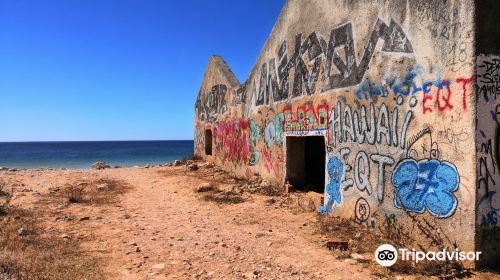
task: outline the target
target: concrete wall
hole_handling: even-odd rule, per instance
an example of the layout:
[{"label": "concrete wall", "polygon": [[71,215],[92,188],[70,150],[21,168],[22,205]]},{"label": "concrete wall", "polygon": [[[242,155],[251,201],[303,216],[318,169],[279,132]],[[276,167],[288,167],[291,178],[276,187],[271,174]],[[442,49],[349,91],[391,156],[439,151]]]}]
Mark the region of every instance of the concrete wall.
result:
[{"label": "concrete wall", "polygon": [[[390,221],[401,221],[416,239],[429,240],[415,224],[428,222],[433,224],[432,234],[443,240],[456,241],[460,249],[469,251],[489,247],[484,261],[498,260],[499,236],[497,217],[500,206],[500,195],[494,196],[500,182],[500,174],[497,138],[497,97],[498,69],[488,65],[500,65],[494,52],[498,38],[495,32],[491,40],[481,41],[478,34],[487,31],[490,26],[482,26],[473,19],[476,11],[487,14],[488,7],[475,4],[473,0],[440,1],[416,0],[289,0],[284,7],[247,80],[240,85],[221,57],[211,57],[195,108],[195,152],[204,158],[204,129],[213,129],[214,152],[207,159],[244,177],[257,173],[270,181],[283,185],[287,176],[286,137],[321,135],[326,141],[325,187],[323,213],[348,217],[377,228]],[[475,99],[476,65],[494,77],[477,81],[478,88],[485,83],[494,90],[493,98]],[[489,180],[489,189],[482,186],[484,180]],[[484,1],[494,6],[494,1]]]}]

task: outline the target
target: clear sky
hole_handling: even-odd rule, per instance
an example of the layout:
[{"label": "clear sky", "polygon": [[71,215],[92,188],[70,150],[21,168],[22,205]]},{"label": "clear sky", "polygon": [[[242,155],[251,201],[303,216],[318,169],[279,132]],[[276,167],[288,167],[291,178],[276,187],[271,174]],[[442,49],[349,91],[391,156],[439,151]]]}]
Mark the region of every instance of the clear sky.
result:
[{"label": "clear sky", "polygon": [[211,55],[216,54],[223,56],[241,83],[246,79],[286,0],[87,0],[0,0],[0,141],[132,140],[193,139],[193,126],[194,104],[205,68]]}]

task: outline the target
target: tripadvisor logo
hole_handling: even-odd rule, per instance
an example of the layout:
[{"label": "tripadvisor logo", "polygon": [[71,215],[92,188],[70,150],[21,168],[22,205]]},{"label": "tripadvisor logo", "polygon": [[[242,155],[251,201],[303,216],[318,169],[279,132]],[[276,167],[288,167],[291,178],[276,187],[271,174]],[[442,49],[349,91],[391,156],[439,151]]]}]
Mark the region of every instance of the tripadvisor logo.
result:
[{"label": "tripadvisor logo", "polygon": [[389,267],[395,264],[397,260],[398,256],[398,255],[397,251],[395,247],[389,244],[384,244],[380,246],[379,246],[375,252],[375,259],[378,264],[385,267]]},{"label": "tripadvisor logo", "polygon": [[458,249],[451,251],[444,249],[440,251],[429,251],[427,252],[412,250],[404,248],[397,249],[393,246],[389,244],[384,244],[379,246],[375,252],[375,259],[378,264],[385,267],[389,267],[395,264],[398,259],[398,251],[402,261],[411,261],[418,263],[424,260],[431,261],[466,261],[464,260],[473,261],[478,261],[482,252],[476,251],[465,252]]}]

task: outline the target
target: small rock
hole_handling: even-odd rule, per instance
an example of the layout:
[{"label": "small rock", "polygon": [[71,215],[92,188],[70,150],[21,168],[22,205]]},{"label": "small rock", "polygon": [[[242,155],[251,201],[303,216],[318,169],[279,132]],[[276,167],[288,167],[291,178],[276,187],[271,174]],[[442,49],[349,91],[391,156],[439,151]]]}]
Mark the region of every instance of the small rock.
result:
[{"label": "small rock", "polygon": [[194,171],[198,170],[198,165],[194,163],[193,163],[189,165],[188,164],[187,169],[189,171]]},{"label": "small rock", "polygon": [[162,270],[165,268],[165,263],[159,263],[154,265],[153,264],[152,269],[161,271]]},{"label": "small rock", "polygon": [[357,261],[363,262],[364,260],[365,262],[365,257],[363,255],[355,253],[353,253],[349,256],[353,259]]},{"label": "small rock", "polygon": [[186,162],[186,166],[193,164],[195,162],[193,160],[189,160]]},{"label": "small rock", "polygon": [[103,184],[98,184],[96,187],[97,190],[100,191],[108,191],[109,189],[109,184],[105,183],[101,183]]},{"label": "small rock", "polygon": [[63,234],[62,236],[61,234],[61,238],[65,240],[71,239],[69,238],[71,237],[67,234]]},{"label": "small rock", "polygon": [[173,166],[178,166],[182,165],[182,162],[178,160],[175,160],[173,164]]},{"label": "small rock", "polygon": [[18,235],[21,236],[25,236],[29,234],[30,232],[29,230],[23,227],[22,227],[18,229]]},{"label": "small rock", "polygon": [[97,162],[93,164],[91,168],[93,169],[91,170],[101,170],[110,168],[110,166],[105,162]]},{"label": "small rock", "polygon": [[90,219],[90,217],[88,216],[84,216],[80,218],[79,221],[85,221]]},{"label": "small rock", "polygon": [[208,256],[214,256],[216,254],[213,252],[209,252]]},{"label": "small rock", "polygon": [[195,188],[195,192],[201,193],[202,192],[207,192],[214,191],[217,189],[209,183],[204,183]]},{"label": "small rock", "polygon": [[49,190],[50,193],[55,193],[60,191],[60,188],[58,187],[50,187]]}]

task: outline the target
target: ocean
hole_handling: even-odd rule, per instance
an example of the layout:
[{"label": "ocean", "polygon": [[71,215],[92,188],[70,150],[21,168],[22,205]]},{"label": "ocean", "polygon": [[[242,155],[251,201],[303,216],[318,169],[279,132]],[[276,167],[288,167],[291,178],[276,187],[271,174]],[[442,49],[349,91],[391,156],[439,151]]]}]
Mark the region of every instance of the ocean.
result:
[{"label": "ocean", "polygon": [[106,162],[112,166],[117,166],[152,165],[172,162],[177,159],[181,159],[193,155],[194,140],[169,140],[167,141],[110,141],[38,142],[0,142],[0,166],[4,167],[24,169],[25,168],[40,168],[44,167],[57,168],[89,169],[93,163],[100,161]]}]

